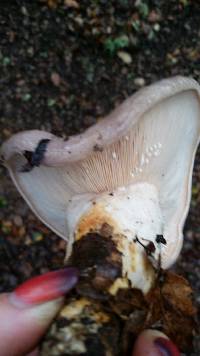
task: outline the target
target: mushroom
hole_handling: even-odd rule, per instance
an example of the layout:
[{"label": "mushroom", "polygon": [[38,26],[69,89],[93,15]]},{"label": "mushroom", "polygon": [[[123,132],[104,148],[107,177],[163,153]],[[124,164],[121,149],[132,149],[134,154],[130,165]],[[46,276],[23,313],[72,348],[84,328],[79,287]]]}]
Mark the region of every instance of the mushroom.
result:
[{"label": "mushroom", "polygon": [[[66,141],[48,132],[36,130],[22,132],[14,135],[3,144],[1,151],[5,163],[16,186],[31,208],[42,221],[59,235],[68,241],[69,256],[73,241],[89,231],[97,231],[102,224],[110,223],[116,234],[126,235],[128,243],[136,243],[139,251],[145,250],[141,245],[148,246],[152,242],[156,250],[152,252],[154,260],[158,260],[160,254],[163,268],[168,268],[176,261],[182,246],[183,237],[182,230],[189,206],[191,190],[191,180],[194,158],[200,135],[200,114],[199,85],[194,80],[182,77],[175,77],[170,79],[166,79],[143,89],[129,98],[109,115],[82,134],[70,138]],[[127,266],[123,274],[129,273]],[[163,236],[162,242],[158,239]]]},{"label": "mushroom", "polygon": [[[2,157],[18,190],[35,213],[47,226],[68,242],[68,257],[71,253],[73,243],[92,232],[99,233],[106,229],[106,234],[111,235],[122,257],[122,277],[110,287],[110,292],[114,293],[128,283],[147,294],[155,278],[154,269],[160,262],[163,268],[169,268],[176,260],[180,252],[183,241],[182,229],[189,207],[191,191],[191,182],[194,159],[200,136],[200,87],[195,80],[182,77],[175,77],[160,81],[141,90],[126,100],[109,115],[90,128],[84,133],[65,140],[45,131],[33,130],[15,134],[3,144],[1,151]],[[154,267],[145,260],[148,254]]]}]

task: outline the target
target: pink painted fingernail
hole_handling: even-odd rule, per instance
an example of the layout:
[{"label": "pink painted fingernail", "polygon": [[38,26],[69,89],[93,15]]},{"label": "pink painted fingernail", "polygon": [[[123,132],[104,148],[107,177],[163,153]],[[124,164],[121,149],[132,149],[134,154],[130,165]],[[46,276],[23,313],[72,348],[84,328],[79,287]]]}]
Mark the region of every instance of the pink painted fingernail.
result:
[{"label": "pink painted fingernail", "polygon": [[78,280],[78,273],[77,269],[72,267],[63,269],[57,271],[49,272],[40,276],[35,277],[25,282],[14,290],[12,294],[12,299],[16,299],[23,303],[30,304],[35,304],[44,303],[49,301],[60,297],[65,295],[68,291],[74,287]]},{"label": "pink painted fingernail", "polygon": [[160,356],[180,356],[180,353],[176,346],[173,342],[166,338],[161,337],[154,339],[154,344],[158,350],[160,354]]}]

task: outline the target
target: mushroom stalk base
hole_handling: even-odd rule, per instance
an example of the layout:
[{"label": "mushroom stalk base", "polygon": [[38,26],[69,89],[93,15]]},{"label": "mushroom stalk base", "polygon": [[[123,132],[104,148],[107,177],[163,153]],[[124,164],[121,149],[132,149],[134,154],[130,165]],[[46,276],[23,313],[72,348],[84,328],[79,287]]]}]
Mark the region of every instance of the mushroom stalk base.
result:
[{"label": "mushroom stalk base", "polygon": [[191,339],[194,328],[193,317],[195,313],[190,297],[191,290],[187,282],[183,278],[169,272],[165,272],[160,269],[156,271],[144,253],[143,257],[146,264],[146,269],[151,277],[151,286],[146,293],[132,286],[129,280],[123,274],[123,253],[119,249],[116,237],[109,234],[109,226],[104,225],[99,232],[91,232],[80,238],[74,243],[72,254],[67,264],[78,268],[80,272],[80,278],[75,290],[67,297],[65,305],[54,322],[44,340],[41,349],[41,356],[75,355],[86,356],[119,356],[130,355],[134,339],[141,331],[147,328],[155,328],[165,332],[182,350],[186,350],[187,346],[191,346]]}]

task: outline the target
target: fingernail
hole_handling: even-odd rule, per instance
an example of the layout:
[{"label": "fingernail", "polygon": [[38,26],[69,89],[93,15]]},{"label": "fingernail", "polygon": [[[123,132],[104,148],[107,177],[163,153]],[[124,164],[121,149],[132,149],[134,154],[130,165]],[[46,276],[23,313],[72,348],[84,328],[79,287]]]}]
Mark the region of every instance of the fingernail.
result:
[{"label": "fingernail", "polygon": [[160,352],[160,356],[180,356],[180,353],[175,344],[168,339],[167,338],[159,337],[154,340],[154,343],[156,347],[159,351]]},{"label": "fingernail", "polygon": [[15,289],[13,293],[11,293],[11,300],[15,302],[16,301],[31,305],[43,303],[56,299],[65,295],[68,291],[74,287],[78,280],[78,273],[77,269],[71,267],[63,269],[57,271],[49,272],[40,276],[35,277],[25,282],[21,285]]}]

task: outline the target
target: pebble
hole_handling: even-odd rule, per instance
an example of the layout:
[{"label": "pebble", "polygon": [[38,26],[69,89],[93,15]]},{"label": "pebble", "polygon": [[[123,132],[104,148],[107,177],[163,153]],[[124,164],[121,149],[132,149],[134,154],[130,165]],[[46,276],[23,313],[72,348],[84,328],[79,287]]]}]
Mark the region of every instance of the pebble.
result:
[{"label": "pebble", "polygon": [[160,30],[160,26],[157,22],[153,27],[156,32],[158,32]]},{"label": "pebble", "polygon": [[21,12],[24,16],[28,16],[29,15],[26,7],[24,6],[21,7]]},{"label": "pebble", "polygon": [[149,22],[154,23],[161,20],[161,15],[157,12],[153,10],[149,13],[149,14],[148,18]]},{"label": "pebble", "polygon": [[60,85],[61,79],[58,73],[54,72],[53,71],[51,75],[51,79],[52,83],[56,86],[59,86]]},{"label": "pebble", "polygon": [[16,215],[15,215],[13,219],[14,224],[19,227],[21,227],[23,225],[23,221],[21,217],[22,216]]},{"label": "pebble", "polygon": [[64,4],[69,7],[78,9],[79,7],[79,5],[77,1],[73,0],[64,0]]},{"label": "pebble", "polygon": [[28,245],[32,245],[33,242],[30,236],[28,235],[26,235],[24,240],[24,244],[30,246]]},{"label": "pebble", "polygon": [[126,64],[131,64],[132,62],[132,58],[130,54],[124,51],[118,51],[117,54],[120,59]]},{"label": "pebble", "polygon": [[145,79],[141,77],[137,77],[139,78],[135,78],[134,83],[136,85],[140,87],[143,87],[145,84]]}]

